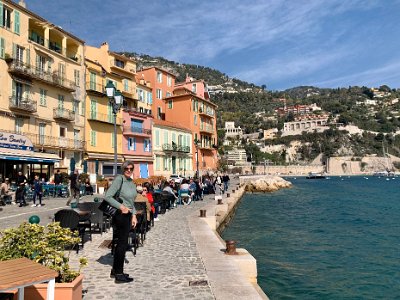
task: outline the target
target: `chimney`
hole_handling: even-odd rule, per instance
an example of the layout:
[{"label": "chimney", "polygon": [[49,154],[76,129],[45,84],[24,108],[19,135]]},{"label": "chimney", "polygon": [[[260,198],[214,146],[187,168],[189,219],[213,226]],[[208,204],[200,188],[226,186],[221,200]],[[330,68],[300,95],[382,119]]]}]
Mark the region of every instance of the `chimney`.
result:
[{"label": "chimney", "polygon": [[23,7],[26,8],[26,4],[24,0],[20,0],[18,4]]}]

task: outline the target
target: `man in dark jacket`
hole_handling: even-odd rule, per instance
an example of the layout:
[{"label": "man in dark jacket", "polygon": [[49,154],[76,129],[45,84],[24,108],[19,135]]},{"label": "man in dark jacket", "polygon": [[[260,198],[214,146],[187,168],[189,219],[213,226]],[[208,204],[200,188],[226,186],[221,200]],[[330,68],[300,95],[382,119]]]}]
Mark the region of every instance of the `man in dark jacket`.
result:
[{"label": "man in dark jacket", "polygon": [[27,180],[26,176],[22,174],[22,171],[19,171],[18,174],[16,181],[17,186],[16,195],[16,202],[19,203],[19,207],[22,207],[26,205],[25,196],[25,185],[27,184]]},{"label": "man in dark jacket", "polygon": [[223,179],[224,187],[224,188],[225,193],[228,189],[228,187],[230,179],[228,175],[228,174],[225,173],[223,176],[222,181]]},{"label": "man in dark jacket", "polygon": [[70,185],[71,195],[66,204],[68,207],[73,199],[76,199],[76,202],[79,203],[80,191],[79,177],[78,170],[76,170],[71,174],[70,179]]}]

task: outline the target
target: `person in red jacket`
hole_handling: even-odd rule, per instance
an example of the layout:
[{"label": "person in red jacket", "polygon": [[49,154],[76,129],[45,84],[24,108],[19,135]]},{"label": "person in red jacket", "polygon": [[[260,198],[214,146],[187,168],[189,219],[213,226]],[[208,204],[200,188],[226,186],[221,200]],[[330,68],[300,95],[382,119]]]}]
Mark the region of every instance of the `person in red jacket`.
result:
[{"label": "person in red jacket", "polygon": [[152,193],[152,187],[150,183],[147,182],[143,184],[143,195],[147,197],[151,205],[151,207],[154,217],[154,221],[159,221],[158,216],[158,203],[154,203],[154,201]]}]

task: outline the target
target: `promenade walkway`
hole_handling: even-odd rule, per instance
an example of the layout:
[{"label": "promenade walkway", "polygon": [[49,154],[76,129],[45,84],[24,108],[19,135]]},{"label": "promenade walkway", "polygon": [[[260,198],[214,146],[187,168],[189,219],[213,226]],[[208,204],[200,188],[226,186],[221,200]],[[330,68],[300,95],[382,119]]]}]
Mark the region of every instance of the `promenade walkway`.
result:
[{"label": "promenade walkway", "polygon": [[[86,242],[83,249],[77,255],[74,250],[70,253],[71,265],[75,269],[78,264],[78,259],[83,256],[88,258],[88,266],[81,270],[84,276],[83,287],[83,300],[102,299],[228,299],[261,299],[260,295],[256,293],[254,288],[240,273],[232,260],[223,254],[224,244],[219,240],[199,217],[199,209],[206,207],[211,207],[215,204],[214,195],[205,195],[204,201],[198,201],[186,206],[179,206],[159,216],[160,220],[147,234],[144,246],[139,248],[135,257],[132,252],[128,251],[126,256],[125,271],[135,278],[132,283],[124,284],[116,284],[109,276],[113,259],[109,250],[104,246],[104,242],[110,241],[112,237],[112,230],[102,234],[94,233],[91,241]],[[0,214],[0,229],[17,226],[34,214],[40,216],[42,225],[52,221],[55,212],[60,209],[65,208],[66,198],[49,198],[44,200],[44,207],[26,207],[22,208],[12,205],[6,206]],[[82,200],[93,201],[94,196],[87,196]]]}]

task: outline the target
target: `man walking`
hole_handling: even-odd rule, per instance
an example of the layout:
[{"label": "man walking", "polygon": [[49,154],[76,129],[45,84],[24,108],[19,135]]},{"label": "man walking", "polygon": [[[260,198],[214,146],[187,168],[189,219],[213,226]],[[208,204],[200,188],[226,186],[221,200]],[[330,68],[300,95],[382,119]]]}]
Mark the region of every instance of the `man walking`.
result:
[{"label": "man walking", "polygon": [[19,207],[22,207],[26,205],[25,196],[25,185],[27,184],[27,180],[26,176],[22,174],[22,171],[19,171],[18,174],[16,181],[17,186],[16,195],[16,202],[19,203]]},{"label": "man walking", "polygon": [[224,188],[224,192],[227,192],[229,184],[230,179],[227,173],[225,173],[223,177]]},{"label": "man walking", "polygon": [[73,199],[76,199],[76,202],[79,203],[80,191],[79,181],[78,170],[76,170],[71,174],[70,179],[70,185],[71,195],[66,204],[68,207]]}]

